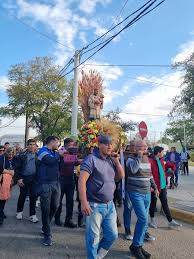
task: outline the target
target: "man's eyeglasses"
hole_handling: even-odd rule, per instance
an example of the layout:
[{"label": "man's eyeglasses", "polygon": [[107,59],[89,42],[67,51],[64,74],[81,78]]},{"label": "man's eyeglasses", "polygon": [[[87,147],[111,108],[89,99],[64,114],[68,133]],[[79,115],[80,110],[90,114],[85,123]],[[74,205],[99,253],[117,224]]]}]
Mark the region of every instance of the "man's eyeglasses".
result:
[{"label": "man's eyeglasses", "polygon": [[5,150],[4,149],[0,149],[0,152],[5,152]]}]

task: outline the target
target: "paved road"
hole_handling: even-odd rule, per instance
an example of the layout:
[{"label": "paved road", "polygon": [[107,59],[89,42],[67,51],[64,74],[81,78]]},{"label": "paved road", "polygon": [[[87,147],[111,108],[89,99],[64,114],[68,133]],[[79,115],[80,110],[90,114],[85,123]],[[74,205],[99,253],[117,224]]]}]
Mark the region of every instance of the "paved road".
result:
[{"label": "paved road", "polygon": [[172,199],[170,199],[173,206],[174,207],[183,210],[187,211],[192,212],[194,213],[194,167],[190,167],[190,172],[189,176],[185,175],[180,175],[180,182],[178,188],[173,190],[168,190],[168,196]]},{"label": "paved road", "polygon": [[[53,231],[54,245],[51,247],[45,247],[41,246],[40,223],[34,224],[28,221],[28,202],[26,202],[26,207],[24,212],[25,218],[21,221],[17,221],[15,218],[16,203],[18,192],[17,186],[13,191],[13,196],[6,206],[5,211],[8,217],[5,221],[5,223],[0,229],[0,259],[55,259],[76,258],[82,259],[86,258],[84,246],[84,229],[77,229],[73,230],[61,227],[53,226]],[[163,216],[159,215],[159,224],[160,228],[156,230],[150,230],[151,233],[157,237],[155,242],[145,244],[146,249],[152,253],[154,259],[180,259],[187,258],[194,259],[194,225],[183,224],[182,231],[170,230],[167,227],[167,222]],[[131,242],[123,240],[123,228],[119,228],[119,239],[116,243],[107,257],[107,259],[125,258],[129,258],[128,248]],[[133,216],[133,227],[135,220],[135,216]],[[40,208],[37,213],[40,217]],[[77,216],[75,210],[75,217]]]}]

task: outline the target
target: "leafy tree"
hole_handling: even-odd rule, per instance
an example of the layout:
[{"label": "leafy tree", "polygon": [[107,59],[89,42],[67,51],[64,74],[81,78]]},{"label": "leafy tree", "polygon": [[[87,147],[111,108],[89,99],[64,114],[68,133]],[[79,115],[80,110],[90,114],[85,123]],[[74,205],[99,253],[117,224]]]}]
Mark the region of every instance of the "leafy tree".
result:
[{"label": "leafy tree", "polygon": [[175,97],[173,101],[174,105],[172,110],[171,115],[175,115],[175,116],[180,118],[182,115],[182,117],[187,116],[185,117],[193,119],[194,117],[194,52],[186,61],[178,63],[175,66],[180,68],[185,71],[185,73],[183,83],[184,87],[180,95]]},{"label": "leafy tree", "polygon": [[133,131],[135,131],[135,127],[137,126],[137,123],[132,121],[126,122],[121,119],[119,114],[121,113],[120,109],[118,108],[115,110],[109,111],[104,117],[113,122],[121,126],[124,132]]},{"label": "leafy tree", "polygon": [[173,121],[169,122],[167,129],[166,129],[164,137],[167,139],[169,139],[172,141],[177,142],[175,141],[180,141],[183,147],[184,135],[184,128],[185,126],[186,143],[191,144],[194,140],[194,124],[193,120],[189,119],[191,120],[181,120]]},{"label": "leafy tree", "polygon": [[44,141],[47,136],[53,134],[62,137],[70,131],[72,96],[72,81],[68,82],[63,78],[59,78],[59,68],[54,63],[52,59],[48,57],[38,57],[26,63],[18,64],[11,67],[8,74],[9,79],[11,83],[7,90],[8,98],[8,105],[1,109],[1,115],[8,116],[16,118],[25,114],[30,120],[30,125],[37,130],[40,140]]}]

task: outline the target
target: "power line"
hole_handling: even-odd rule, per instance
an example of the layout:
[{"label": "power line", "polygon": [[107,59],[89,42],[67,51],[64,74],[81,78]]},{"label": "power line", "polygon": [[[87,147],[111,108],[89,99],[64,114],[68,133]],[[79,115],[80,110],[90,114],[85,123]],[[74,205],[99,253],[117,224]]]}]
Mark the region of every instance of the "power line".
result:
[{"label": "power line", "polygon": [[[149,3],[154,0],[150,0],[147,2],[135,11],[127,16],[124,20],[114,26],[105,33],[103,34],[99,37],[84,47],[80,50],[80,54],[84,55],[85,53],[94,49],[108,41],[111,38],[109,38],[106,40],[102,42],[96,46],[92,48],[91,49],[84,52],[82,52],[86,49],[88,49],[88,47],[92,45],[96,42],[103,38],[111,31],[115,29],[116,27],[120,25],[130,17],[135,14],[142,9]],[[64,68],[61,69],[64,71],[65,71],[65,65]],[[70,73],[75,69],[73,69],[68,73]],[[158,1],[156,0],[153,2]],[[66,75],[65,73],[64,77]]]},{"label": "power line", "polygon": [[85,64],[85,66],[94,66],[109,67],[168,67],[172,68],[172,65],[154,64],[93,64],[87,63],[89,64]]},{"label": "power line", "polygon": [[[121,111],[120,113],[132,115],[148,116],[161,117],[168,117],[168,115],[159,114],[141,113],[129,112]],[[108,113],[108,111],[104,111],[107,113]]]},{"label": "power line", "polygon": [[[106,43],[97,50],[82,62],[76,67],[76,68],[80,66],[86,62],[86,61],[90,59],[97,53],[101,50],[107,45],[116,37],[123,31],[134,24],[135,23],[146,15],[148,14],[155,9],[164,2],[167,0],[163,0],[154,7],[152,8],[148,11],[147,10],[158,0],[156,0],[150,4],[142,11],[130,22],[127,25],[114,35],[112,36],[107,40],[106,39]],[[71,73],[75,68],[72,69],[64,75],[62,76],[65,76]]]},{"label": "power line", "polygon": [[[105,33],[103,34],[99,37],[93,41],[85,47],[82,49],[87,49],[88,47],[92,45],[96,42],[98,41],[105,36],[110,32],[126,21],[128,19],[135,14],[145,7],[146,5],[152,1],[153,0],[150,0],[148,1],[143,5],[135,11],[130,14],[124,19],[120,22],[111,28]],[[83,54],[87,53],[87,52],[92,50],[104,43],[105,42],[101,42],[101,43],[97,45],[89,50],[85,51]]]},{"label": "power line", "polygon": [[14,17],[16,20],[25,26],[29,28],[35,32],[48,39],[51,41],[55,42],[56,43],[72,50],[74,50],[74,48],[68,46],[58,41],[44,33],[38,30],[34,27],[25,22],[20,19],[15,15],[11,14],[13,15],[8,15]]},{"label": "power line", "polygon": [[14,119],[9,122],[8,123],[1,126],[0,127],[1,128],[7,128],[8,127],[15,122],[18,118],[17,118],[15,119]]}]

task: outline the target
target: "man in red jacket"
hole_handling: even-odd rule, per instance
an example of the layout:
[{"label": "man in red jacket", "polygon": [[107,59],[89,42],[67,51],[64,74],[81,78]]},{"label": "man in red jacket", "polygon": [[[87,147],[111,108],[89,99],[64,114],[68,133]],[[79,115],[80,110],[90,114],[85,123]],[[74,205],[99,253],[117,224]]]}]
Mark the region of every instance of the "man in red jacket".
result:
[{"label": "man in red jacket", "polygon": [[[150,159],[151,167],[152,174],[159,193],[159,198],[161,202],[163,210],[169,223],[168,224],[170,228],[176,227],[180,227],[181,226],[177,221],[173,220],[169,209],[167,197],[166,178],[165,165],[163,159],[164,154],[163,153],[163,148],[159,146],[155,146],[157,147],[154,147],[154,155],[152,159]],[[157,228],[156,220],[155,220],[154,216],[155,212],[156,202],[151,204],[150,209],[151,224],[150,225],[155,228]]]}]

